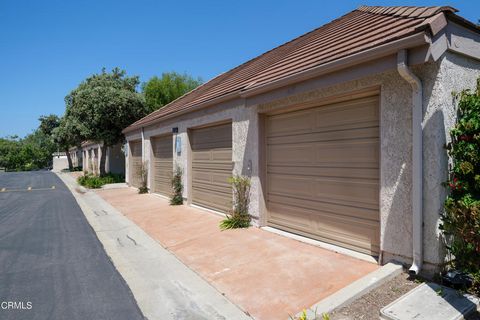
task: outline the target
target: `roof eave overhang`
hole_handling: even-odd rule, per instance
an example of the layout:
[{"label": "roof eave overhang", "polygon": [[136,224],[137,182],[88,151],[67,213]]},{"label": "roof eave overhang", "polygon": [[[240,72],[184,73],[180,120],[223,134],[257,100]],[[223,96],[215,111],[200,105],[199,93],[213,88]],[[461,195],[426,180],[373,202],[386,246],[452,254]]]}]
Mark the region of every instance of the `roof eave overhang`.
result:
[{"label": "roof eave overhang", "polygon": [[190,112],[193,110],[197,110],[217,104],[232,100],[240,97],[240,90],[238,90],[206,101],[192,106],[188,108],[171,113],[164,116],[141,124],[135,125],[125,128],[122,132],[123,134],[127,134],[131,132],[143,128],[141,127],[146,127],[165,120],[177,117]]},{"label": "roof eave overhang", "polygon": [[367,62],[395,53],[402,49],[412,48],[431,43],[431,37],[424,32],[420,32],[398,40],[391,42],[339,59],[293,75],[262,85],[246,90],[241,93],[241,97],[246,98],[263,93],[289,85],[311,79],[326,74]]},{"label": "roof eave overhang", "polygon": [[176,117],[181,115],[220,103],[239,98],[247,98],[293,84],[307,80],[373,60],[393,54],[402,49],[414,48],[419,46],[431,44],[431,37],[426,31],[421,31],[411,35],[352,55],[327,63],[318,66],[272,82],[242,90],[238,90],[216,98],[194,105],[190,107],[141,124],[129,126],[121,132],[127,134],[144,127],[150,126],[162,121]]}]

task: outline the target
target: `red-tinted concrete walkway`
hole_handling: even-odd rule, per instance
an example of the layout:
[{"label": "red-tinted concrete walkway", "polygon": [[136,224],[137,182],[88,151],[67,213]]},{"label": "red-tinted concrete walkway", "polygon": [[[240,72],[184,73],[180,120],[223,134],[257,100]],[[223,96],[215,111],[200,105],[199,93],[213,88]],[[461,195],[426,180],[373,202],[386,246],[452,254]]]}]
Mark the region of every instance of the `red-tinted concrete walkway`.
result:
[{"label": "red-tinted concrete walkway", "polygon": [[155,195],[139,195],[135,189],[124,189],[104,190],[96,191],[100,196],[145,230],[148,234],[173,253],[184,263],[208,281],[234,303],[257,319],[285,319],[308,307],[361,277],[377,269],[377,265],[346,256],[252,227],[248,229],[220,231],[218,227],[221,217],[200,209],[184,206],[169,206],[168,201]]}]

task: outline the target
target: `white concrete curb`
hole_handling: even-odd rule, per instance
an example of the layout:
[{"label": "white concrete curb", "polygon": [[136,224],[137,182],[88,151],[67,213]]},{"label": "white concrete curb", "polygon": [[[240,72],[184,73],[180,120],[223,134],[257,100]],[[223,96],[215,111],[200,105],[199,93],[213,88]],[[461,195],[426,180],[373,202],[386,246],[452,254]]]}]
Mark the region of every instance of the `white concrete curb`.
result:
[{"label": "white concrete curb", "polygon": [[358,280],[343,288],[333,294],[313,305],[307,312],[309,319],[315,317],[315,311],[318,318],[324,313],[328,313],[327,314],[337,308],[342,307],[359,298],[365,294],[385,283],[402,273],[403,268],[401,264],[393,263],[389,263],[374,271]]},{"label": "white concrete curb", "polygon": [[125,183],[113,183],[111,184],[107,184],[101,187],[103,188],[100,189],[113,189],[128,188],[128,185]]}]

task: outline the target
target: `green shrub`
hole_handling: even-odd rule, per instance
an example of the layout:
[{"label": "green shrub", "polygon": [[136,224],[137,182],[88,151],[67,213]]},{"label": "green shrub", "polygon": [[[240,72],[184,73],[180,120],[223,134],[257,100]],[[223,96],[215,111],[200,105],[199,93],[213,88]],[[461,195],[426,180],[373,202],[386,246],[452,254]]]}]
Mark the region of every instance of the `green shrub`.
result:
[{"label": "green shrub", "polygon": [[182,205],[183,203],[183,191],[182,176],[182,172],[181,168],[177,166],[174,173],[171,181],[172,187],[172,195],[170,199],[170,205]]},{"label": "green shrub", "polygon": [[138,188],[138,193],[140,194],[144,194],[148,193],[149,190],[148,187],[146,187],[142,186]]},{"label": "green shrub", "polygon": [[[316,308],[313,312],[314,312],[313,318],[309,318],[307,314],[307,311],[304,309],[300,315],[298,317],[290,316],[290,320],[320,320],[318,317]],[[330,320],[330,315],[327,313],[322,313],[321,318],[321,320],[326,320]]]},{"label": "green shrub", "polygon": [[222,230],[228,229],[241,228],[247,228],[250,226],[251,218],[250,214],[248,213],[248,209],[250,201],[250,187],[251,185],[249,177],[239,176],[234,176],[229,179],[229,183],[232,185],[234,195],[234,199],[231,212],[227,214],[227,218],[221,221],[220,226]]},{"label": "green shrub", "polygon": [[449,194],[445,202],[444,210],[440,227],[444,234],[446,243],[446,247],[450,255],[450,267],[472,274],[474,282],[473,289],[480,293],[480,283],[474,283],[480,281],[480,233],[480,78],[477,82],[477,90],[473,92],[466,90],[455,96],[459,98],[458,111],[458,121],[450,133],[451,141],[446,147],[452,160],[452,165],[449,171],[449,178],[445,185],[449,188]]},{"label": "green shrub", "polygon": [[125,181],[124,176],[119,174],[108,173],[108,174],[102,177],[90,174],[85,174],[84,176],[80,176],[77,180],[78,183],[83,186],[89,188],[93,189],[100,188],[104,185],[107,184],[116,183],[120,183]]}]

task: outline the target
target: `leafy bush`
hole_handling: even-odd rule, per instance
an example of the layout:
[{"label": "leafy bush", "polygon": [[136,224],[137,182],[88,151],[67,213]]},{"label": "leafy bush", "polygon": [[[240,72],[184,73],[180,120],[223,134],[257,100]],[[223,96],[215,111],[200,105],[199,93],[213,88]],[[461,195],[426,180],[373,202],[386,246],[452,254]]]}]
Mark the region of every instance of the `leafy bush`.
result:
[{"label": "leafy bush", "polygon": [[454,268],[473,275],[474,283],[473,287],[480,294],[480,254],[480,78],[477,82],[477,88],[475,92],[466,90],[455,96],[459,98],[458,111],[458,120],[451,132],[451,142],[447,146],[447,150],[453,161],[449,174],[449,179],[445,184],[449,189],[449,195],[445,202],[445,208],[442,218],[441,229],[445,236],[446,246],[451,258],[450,265]]},{"label": "leafy bush", "polygon": [[104,184],[119,183],[124,182],[125,180],[123,175],[110,173],[102,177],[90,174],[85,174],[84,176],[80,176],[77,180],[77,182],[81,185],[92,189],[101,188]]},{"label": "leafy bush", "polygon": [[78,172],[83,171],[83,170],[82,166],[75,166],[77,167],[73,167],[71,170],[67,168],[61,170],[61,172]]},{"label": "leafy bush", "polygon": [[183,203],[183,192],[182,175],[182,171],[180,167],[176,167],[171,183],[172,185],[172,195],[170,201],[170,205],[182,205]]},{"label": "leafy bush", "polygon": [[18,136],[4,137],[5,138],[0,137],[0,167],[5,167],[7,171],[26,171],[35,170],[48,167],[52,162],[52,154],[56,149],[56,147],[49,136],[41,132],[42,131],[38,129],[24,138],[19,138]]},{"label": "leafy bush", "polygon": [[[290,320],[320,320],[318,317],[316,309],[314,312],[313,318],[309,318],[307,314],[307,311],[304,309],[300,315],[298,317],[290,316]],[[330,320],[330,315],[327,313],[322,313],[321,318],[322,316],[321,320]]]},{"label": "leafy bush", "polygon": [[233,188],[234,197],[234,201],[232,207],[232,211],[228,214],[226,219],[222,220],[219,227],[223,230],[227,229],[242,228],[248,228],[250,225],[251,217],[248,211],[250,200],[250,187],[251,185],[249,177],[239,176],[234,176],[229,179],[229,183],[231,183]]}]

